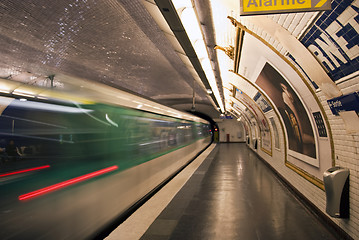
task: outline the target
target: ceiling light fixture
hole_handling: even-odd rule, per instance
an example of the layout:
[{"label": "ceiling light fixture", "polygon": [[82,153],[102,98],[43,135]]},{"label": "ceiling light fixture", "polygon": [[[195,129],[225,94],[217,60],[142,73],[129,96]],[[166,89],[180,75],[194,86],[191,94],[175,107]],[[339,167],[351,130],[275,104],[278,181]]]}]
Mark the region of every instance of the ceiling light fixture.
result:
[{"label": "ceiling light fixture", "polygon": [[5,82],[3,83],[4,82],[0,82],[0,92],[3,93],[10,93],[12,90],[11,85]]},{"label": "ceiling light fixture", "polygon": [[219,91],[211,62],[208,54],[207,47],[204,40],[201,27],[191,0],[171,0],[179,16],[187,34],[194,49],[201,64],[203,70],[207,78],[216,99],[219,105],[221,112],[224,112],[224,106]]},{"label": "ceiling light fixture", "polygon": [[4,90],[6,89],[0,89],[0,92],[3,93],[10,93],[10,90],[6,90],[8,89]]},{"label": "ceiling light fixture", "polygon": [[17,89],[13,91],[12,94],[21,96],[34,98],[35,96],[33,92],[24,90]]}]

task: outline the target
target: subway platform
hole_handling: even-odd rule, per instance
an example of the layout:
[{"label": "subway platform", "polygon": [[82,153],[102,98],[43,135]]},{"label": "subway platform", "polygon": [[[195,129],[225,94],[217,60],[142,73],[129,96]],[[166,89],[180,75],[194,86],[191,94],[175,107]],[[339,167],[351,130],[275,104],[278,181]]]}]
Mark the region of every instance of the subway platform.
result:
[{"label": "subway platform", "polygon": [[286,187],[261,159],[243,143],[224,144],[212,145],[183,171],[179,174],[107,237],[106,240],[123,239],[157,240],[190,239],[240,239],[249,240],[253,239],[274,240],[288,239],[295,240],[307,240],[314,239],[327,240],[338,239],[336,235],[309,211]]}]

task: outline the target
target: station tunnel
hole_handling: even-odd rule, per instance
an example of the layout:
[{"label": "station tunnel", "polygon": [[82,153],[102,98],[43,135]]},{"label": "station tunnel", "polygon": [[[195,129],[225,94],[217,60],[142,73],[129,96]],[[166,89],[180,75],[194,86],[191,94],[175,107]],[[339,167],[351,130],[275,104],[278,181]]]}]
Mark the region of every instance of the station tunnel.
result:
[{"label": "station tunnel", "polygon": [[[208,156],[221,155],[248,164],[254,156],[308,208],[310,213],[339,239],[359,239],[359,93],[359,0],[263,1],[249,0],[92,0],[25,1],[3,0],[0,4],[0,52],[0,239],[104,239],[115,223],[122,223],[205,152],[212,151]],[[324,175],[339,168],[348,171],[346,215],[332,214],[328,209],[329,194]],[[184,239],[174,234],[161,238],[153,234],[142,235],[142,239]],[[279,235],[267,237],[258,235],[246,239],[290,239]],[[220,235],[194,235],[194,239],[217,239]],[[258,181],[260,176],[247,176],[248,180]],[[228,235],[228,239],[244,239],[236,235]],[[242,169],[236,164],[238,179]],[[223,176],[223,182],[230,177]],[[246,207],[238,204],[238,209]]]}]

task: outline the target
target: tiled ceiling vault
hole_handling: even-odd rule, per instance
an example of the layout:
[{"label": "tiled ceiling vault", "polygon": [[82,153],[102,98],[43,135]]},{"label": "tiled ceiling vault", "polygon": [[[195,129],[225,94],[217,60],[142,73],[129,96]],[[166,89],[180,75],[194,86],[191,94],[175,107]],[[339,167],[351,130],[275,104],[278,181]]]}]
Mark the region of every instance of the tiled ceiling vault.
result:
[{"label": "tiled ceiling vault", "polygon": [[[174,24],[172,20],[179,19],[181,9],[177,9],[173,12],[163,5],[173,5],[171,0],[69,0],[47,1],[42,0],[16,1],[5,0],[0,2],[0,36],[1,40],[0,77],[35,85],[42,85],[40,80],[53,75],[55,85],[64,87],[63,81],[68,82],[72,79],[81,79],[103,83],[113,87],[130,91],[180,110],[190,111],[193,107],[193,96],[195,96],[195,110],[217,119],[220,114],[218,101],[226,103],[224,111],[230,102],[231,86],[227,76],[229,70],[233,70],[233,60],[221,58],[222,52],[213,48],[217,45],[227,47],[233,45],[236,33],[227,16],[231,16],[265,43],[262,47],[268,47],[283,57],[302,73],[308,60],[304,57],[302,64],[295,54],[293,41],[298,44],[324,14],[319,12],[266,15],[258,17],[240,17],[239,12],[239,1],[227,0],[195,0],[189,2],[195,10],[202,32],[203,38],[219,92],[219,98],[213,95],[200,65],[201,60],[199,56],[187,54],[193,50],[191,44],[181,39],[175,33],[180,23]],[[258,45],[245,43],[241,53],[250,53],[240,58],[238,73],[249,79],[259,58],[250,57],[251,52],[258,52]],[[321,78],[316,82],[329,98],[341,94],[328,76],[325,80]],[[303,80],[308,81],[316,80],[317,75],[311,75],[308,70]],[[320,69],[313,69],[320,75],[327,75],[321,66],[317,63]],[[287,41],[286,36],[293,38]]]},{"label": "tiled ceiling vault", "polygon": [[[63,78],[79,78],[103,83],[115,87],[128,90],[158,101],[166,105],[181,104],[190,104],[184,110],[189,110],[192,104],[193,86],[195,87],[197,110],[203,106],[205,111],[217,113],[210,101],[204,89],[199,86],[178,56],[153,19],[148,13],[140,1],[100,1],[96,0],[68,1],[61,0],[53,2],[37,1],[4,1],[0,2],[1,12],[0,38],[1,42],[0,77],[35,84],[39,83],[34,76],[43,77],[54,75],[55,82],[61,82]],[[23,77],[25,73],[29,73],[27,78]]]}]

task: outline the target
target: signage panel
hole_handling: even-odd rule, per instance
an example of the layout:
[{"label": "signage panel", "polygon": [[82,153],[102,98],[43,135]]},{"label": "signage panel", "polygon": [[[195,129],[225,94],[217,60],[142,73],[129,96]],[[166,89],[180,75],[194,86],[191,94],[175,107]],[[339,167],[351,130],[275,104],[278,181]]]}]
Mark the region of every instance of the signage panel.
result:
[{"label": "signage panel", "polygon": [[355,92],[353,93],[352,93],[335,98],[328,100],[327,101],[329,106],[331,110],[334,115],[339,115],[340,112],[347,111],[355,111],[358,115],[359,111],[359,92]]},{"label": "signage panel", "polygon": [[219,119],[233,119],[233,117],[229,115],[224,115],[219,117],[221,118]]},{"label": "signage panel", "polygon": [[320,137],[327,137],[327,133],[324,122],[322,116],[320,112],[314,112],[312,113],[315,120],[315,122],[317,126],[318,132]]},{"label": "signage panel", "polygon": [[253,98],[253,99],[258,105],[265,114],[267,112],[273,109],[272,108],[271,106],[261,94],[262,93],[258,92],[257,93]]},{"label": "signage panel", "polygon": [[314,23],[312,27],[303,37],[301,41],[304,46],[307,47],[326,70],[334,82],[358,71],[359,67],[359,1],[349,0],[333,0],[331,6],[332,4],[333,11],[324,12]]},{"label": "signage panel", "polygon": [[282,13],[298,12],[309,11],[314,11],[331,10],[330,0],[241,0],[240,9],[240,16],[251,15],[265,14]]}]

